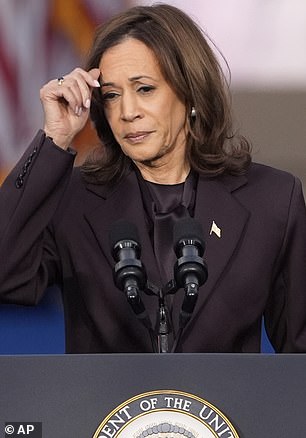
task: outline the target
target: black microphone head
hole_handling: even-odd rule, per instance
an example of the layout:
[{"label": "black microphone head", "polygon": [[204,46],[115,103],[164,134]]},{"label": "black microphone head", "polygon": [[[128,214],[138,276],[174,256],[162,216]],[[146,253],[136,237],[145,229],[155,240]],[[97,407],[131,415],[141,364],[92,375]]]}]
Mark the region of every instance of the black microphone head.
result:
[{"label": "black microphone head", "polygon": [[138,232],[137,227],[133,224],[125,220],[121,219],[115,222],[114,222],[110,230],[109,234],[109,238],[110,246],[113,252],[117,246],[118,242],[128,241],[132,242],[137,250],[140,251],[140,246]]},{"label": "black microphone head", "polygon": [[203,235],[202,225],[196,220],[190,217],[184,218],[178,221],[174,224],[173,233],[174,248],[177,256],[179,256],[178,252],[180,252],[180,248],[182,244],[186,245],[190,240],[190,243],[195,245],[198,247],[200,255],[202,256],[204,252],[205,246]]}]

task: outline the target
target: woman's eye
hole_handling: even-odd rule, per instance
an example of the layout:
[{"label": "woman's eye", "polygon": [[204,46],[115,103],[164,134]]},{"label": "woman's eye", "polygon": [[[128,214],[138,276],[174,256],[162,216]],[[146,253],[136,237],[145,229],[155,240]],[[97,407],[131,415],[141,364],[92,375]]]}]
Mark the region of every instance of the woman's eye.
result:
[{"label": "woman's eye", "polygon": [[140,92],[144,94],[146,94],[152,92],[155,88],[154,86],[144,85],[138,88],[138,92]]},{"label": "woman's eye", "polygon": [[117,93],[113,92],[107,92],[109,93],[104,93],[103,96],[103,100],[105,101],[109,101],[115,99],[118,95]]}]

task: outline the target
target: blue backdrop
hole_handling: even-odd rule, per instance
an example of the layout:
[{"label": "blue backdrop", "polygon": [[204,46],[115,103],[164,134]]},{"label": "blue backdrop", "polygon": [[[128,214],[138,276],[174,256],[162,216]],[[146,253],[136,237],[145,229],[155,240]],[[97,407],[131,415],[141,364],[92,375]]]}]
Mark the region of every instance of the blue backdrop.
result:
[{"label": "blue backdrop", "polygon": [[60,291],[56,288],[51,288],[46,291],[43,299],[38,306],[32,307],[9,305],[0,305],[0,354],[59,354],[64,353],[65,349],[64,332],[64,319]]}]

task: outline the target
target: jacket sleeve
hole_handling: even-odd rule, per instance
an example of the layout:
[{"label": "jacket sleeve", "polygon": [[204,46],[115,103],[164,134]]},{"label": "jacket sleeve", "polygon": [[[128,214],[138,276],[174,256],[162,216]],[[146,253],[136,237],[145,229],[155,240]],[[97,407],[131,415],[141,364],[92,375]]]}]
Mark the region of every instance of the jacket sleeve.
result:
[{"label": "jacket sleeve", "polygon": [[306,210],[300,181],[295,178],[288,212],[287,225],[279,255],[279,262],[272,289],[265,314],[265,322],[267,333],[276,352],[290,353],[299,352],[306,352]]},{"label": "jacket sleeve", "polygon": [[34,139],[20,160],[4,182],[0,190],[0,301],[5,303],[26,304],[36,304],[47,286],[60,280],[60,270],[55,242],[52,238],[52,231],[48,226],[69,181],[72,171],[75,153],[71,151],[66,151],[56,146],[50,138],[46,137],[43,131],[39,131]]}]

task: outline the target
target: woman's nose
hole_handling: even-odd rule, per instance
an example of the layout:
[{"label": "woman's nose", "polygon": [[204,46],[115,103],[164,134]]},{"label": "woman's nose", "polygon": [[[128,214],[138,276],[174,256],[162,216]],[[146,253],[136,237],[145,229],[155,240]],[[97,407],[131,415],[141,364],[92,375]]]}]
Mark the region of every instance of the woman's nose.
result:
[{"label": "woman's nose", "polygon": [[128,94],[124,94],[121,99],[121,119],[125,121],[132,121],[137,118],[141,117],[140,109],[138,103],[137,97],[129,93]]}]

